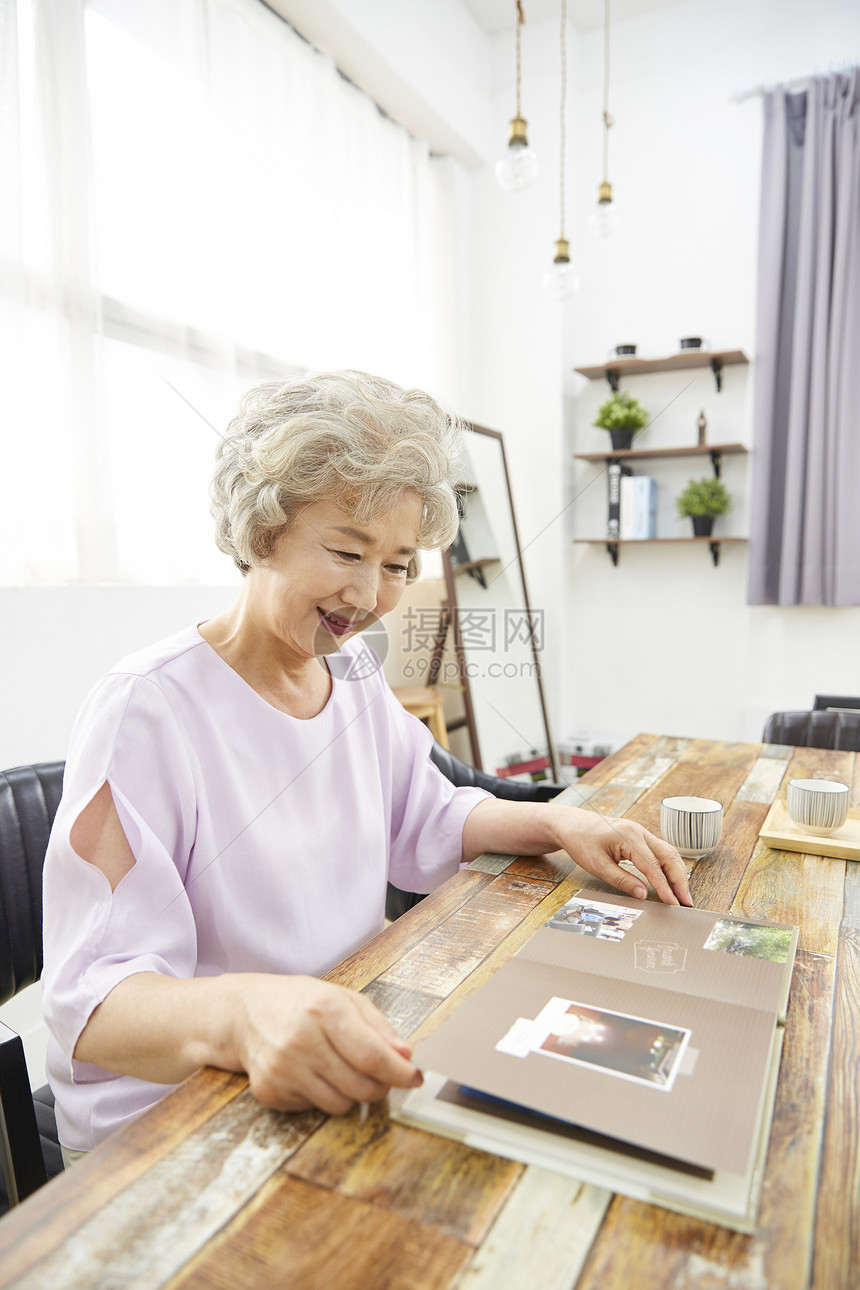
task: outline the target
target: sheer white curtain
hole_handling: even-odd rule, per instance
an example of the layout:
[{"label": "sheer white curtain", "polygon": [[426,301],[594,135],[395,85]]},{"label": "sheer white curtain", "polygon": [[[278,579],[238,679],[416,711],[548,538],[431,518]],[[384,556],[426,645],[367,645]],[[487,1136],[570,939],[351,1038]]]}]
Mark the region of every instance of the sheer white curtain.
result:
[{"label": "sheer white curtain", "polygon": [[3,442],[0,512],[0,582],[105,581],[224,581],[230,566],[213,548],[206,492],[215,443],[240,390],[257,379],[321,367],[360,366],[456,399],[456,340],[454,327],[452,162],[433,157],[257,0],[0,0],[0,340],[6,371],[0,386],[0,432]]}]

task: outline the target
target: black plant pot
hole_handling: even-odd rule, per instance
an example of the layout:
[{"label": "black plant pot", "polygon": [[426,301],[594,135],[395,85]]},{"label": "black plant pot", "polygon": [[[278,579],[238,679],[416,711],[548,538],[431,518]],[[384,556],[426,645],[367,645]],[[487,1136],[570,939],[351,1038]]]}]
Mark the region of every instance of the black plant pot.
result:
[{"label": "black plant pot", "polygon": [[631,429],[623,430],[610,430],[612,448],[618,451],[627,450],[632,447],[633,439],[636,432]]},{"label": "black plant pot", "polygon": [[711,537],[715,517],[712,515],[697,515],[691,517],[695,536],[700,537]]}]

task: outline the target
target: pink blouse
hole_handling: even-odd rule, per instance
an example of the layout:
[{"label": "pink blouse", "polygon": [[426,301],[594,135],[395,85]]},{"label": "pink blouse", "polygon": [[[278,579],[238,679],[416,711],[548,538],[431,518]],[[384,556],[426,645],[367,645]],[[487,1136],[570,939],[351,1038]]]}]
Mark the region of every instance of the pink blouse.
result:
[{"label": "pink blouse", "polygon": [[[49,843],[44,876],[44,1010],[49,1029],[48,1074],[55,1096],[60,1141],[69,1148],[87,1150],[165,1095],[168,1088],[72,1060],[71,1053],[92,1011],[120,981],[138,972],[156,972],[184,979],[239,971],[321,975],[383,928],[386,879],[405,890],[427,892],[458,871],[465,818],[486,793],[452,786],[430,760],[431,735],[423,725],[404,711],[387,686],[373,653],[357,638],[328,660],[334,686],[325,708],[310,720],[295,719],[267,703],[191,628],[123,660],[89,695],[74,727],[65,773],[63,796]],[[103,872],[77,855],[69,842],[74,821],[106,780],[136,862],[113,892]]]}]

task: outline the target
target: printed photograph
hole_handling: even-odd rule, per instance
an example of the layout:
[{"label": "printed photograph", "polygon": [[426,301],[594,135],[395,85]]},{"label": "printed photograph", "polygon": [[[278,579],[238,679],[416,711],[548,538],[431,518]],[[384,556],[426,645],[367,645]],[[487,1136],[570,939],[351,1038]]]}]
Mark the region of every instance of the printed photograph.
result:
[{"label": "printed photograph", "polygon": [[566,1004],[565,1010],[550,1021],[550,1031],[533,1051],[557,1059],[592,1068],[598,1068],[608,1074],[667,1091],[671,1090],[692,1031],[655,1021],[568,1001],[558,1001]]},{"label": "printed photograph", "polygon": [[632,927],[642,911],[638,909],[573,898],[554,914],[545,926],[604,940],[621,941]]},{"label": "printed photograph", "polygon": [[765,927],[734,919],[721,919],[714,926],[704,944],[705,949],[763,959],[778,963],[786,963],[792,940],[792,929]]}]

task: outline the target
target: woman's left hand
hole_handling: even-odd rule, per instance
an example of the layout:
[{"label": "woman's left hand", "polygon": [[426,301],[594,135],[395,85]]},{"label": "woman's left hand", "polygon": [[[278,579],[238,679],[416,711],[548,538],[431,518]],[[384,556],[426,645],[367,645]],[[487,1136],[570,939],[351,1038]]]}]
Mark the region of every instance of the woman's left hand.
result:
[{"label": "woman's left hand", "polygon": [[[603,816],[594,811],[559,804],[550,808],[553,813],[553,829],[559,844],[582,868],[616,888],[638,899],[644,899],[648,894],[642,878],[647,880],[663,903],[692,906],[686,867],[678,851],[637,823],[628,819]],[[638,877],[621,867],[621,861],[629,861],[642,876]]]},{"label": "woman's left hand", "polygon": [[[496,852],[508,855],[541,855],[562,849],[586,871],[631,896],[641,900],[647,896],[646,879],[663,903],[692,906],[685,864],[677,850],[635,822],[627,819],[603,816],[596,811],[558,803],[524,803],[488,798],[476,805],[467,817],[463,831],[463,860],[467,862],[484,852]],[[632,862],[642,878],[621,868],[621,861]]]}]

